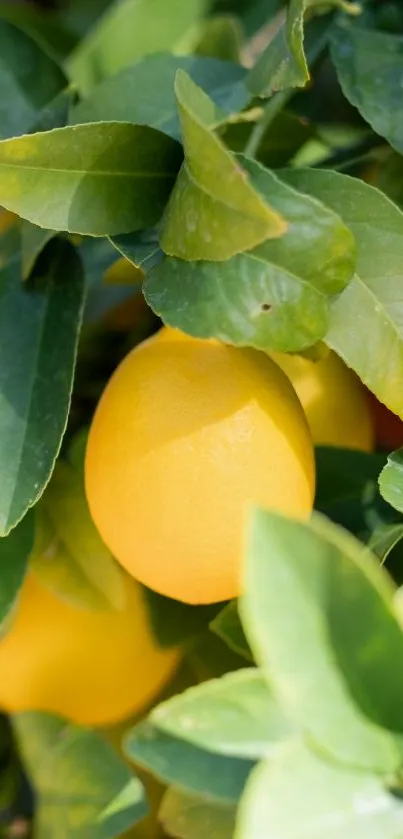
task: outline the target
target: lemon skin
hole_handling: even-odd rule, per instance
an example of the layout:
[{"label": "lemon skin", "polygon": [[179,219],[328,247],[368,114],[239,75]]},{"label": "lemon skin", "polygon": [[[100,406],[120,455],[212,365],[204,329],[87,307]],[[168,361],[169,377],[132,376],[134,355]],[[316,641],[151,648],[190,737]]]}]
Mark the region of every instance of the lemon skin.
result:
[{"label": "lemon skin", "polygon": [[129,573],[149,587],[172,598],[195,604],[220,602],[239,595],[245,531],[249,510],[255,503],[303,519],[311,514],[314,490],[313,447],[302,408],[285,374],[262,353],[171,334],[169,330],[135,348],[116,370],[99,402],[90,431],[85,462],[86,492],[92,517],[105,543]]}]

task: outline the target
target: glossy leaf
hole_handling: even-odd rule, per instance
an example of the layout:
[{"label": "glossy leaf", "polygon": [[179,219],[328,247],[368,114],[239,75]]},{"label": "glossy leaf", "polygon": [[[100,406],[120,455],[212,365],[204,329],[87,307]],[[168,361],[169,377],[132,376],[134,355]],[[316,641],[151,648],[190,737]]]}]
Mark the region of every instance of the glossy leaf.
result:
[{"label": "glossy leaf", "polygon": [[179,789],[210,798],[236,803],[243,789],[248,776],[254,764],[250,761],[216,755],[160,732],[146,721],[133,728],[126,738],[124,746],[128,758],[143,768],[149,771],[164,783],[173,785]]},{"label": "glossy leaf", "polygon": [[189,263],[179,259],[168,257],[149,273],[143,290],[149,305],[166,323],[198,337],[215,337],[238,346],[248,345],[258,349],[297,350],[312,345],[327,333],[329,307],[333,296],[341,292],[354,271],[355,250],[352,235],[337,216],[323,205],[285,186],[273,173],[254,162],[240,157],[241,163],[255,188],[286,221],[287,231],[281,238],[268,240],[247,253],[238,254],[224,263],[203,261]]},{"label": "glossy leaf", "polygon": [[399,839],[403,829],[403,804],[399,797],[392,794],[377,776],[366,772],[349,770],[332,763],[327,763],[301,744],[283,752],[276,762],[266,761],[258,766],[252,775],[240,805],[234,839],[262,839],[262,836],[290,839],[343,839],[348,836],[357,839]]},{"label": "glossy leaf", "polygon": [[55,61],[30,37],[12,24],[0,19],[0,86],[1,90],[0,109],[0,137],[5,138],[27,133],[33,127],[41,109],[65,87],[67,80],[63,72]]},{"label": "glossy leaf", "polygon": [[51,242],[37,267],[37,274],[30,285],[20,283],[19,260],[9,263],[0,272],[0,469],[2,476],[0,491],[0,533],[5,534],[19,521],[40,496],[51,474],[64,431],[69,408],[78,337],[83,307],[84,281],[82,266],[72,246],[67,242]]},{"label": "glossy leaf", "polygon": [[84,92],[89,91],[95,84],[108,76],[113,75],[145,55],[170,50],[191,25],[197,22],[204,8],[204,0],[170,0],[169,5],[163,0],[115,0],[101,17],[69,58],[68,68],[72,78]]},{"label": "glossy leaf", "polygon": [[235,652],[244,658],[246,661],[253,662],[253,657],[242,626],[239,615],[237,602],[234,600],[222,609],[210,624],[210,628],[214,632]]},{"label": "glossy leaf", "polygon": [[113,839],[141,819],[147,811],[143,787],[139,780],[104,740],[94,732],[68,724],[60,718],[40,713],[28,712],[13,717],[13,724],[26,766],[37,795],[37,806],[35,832],[36,839],[55,839],[60,836],[60,830],[73,839]]},{"label": "glossy leaf", "polygon": [[267,239],[284,235],[286,228],[286,223],[280,214],[274,210],[252,185],[240,163],[232,156],[212,129],[222,117],[212,100],[191,79],[183,70],[177,70],[175,88],[181,123],[185,155],[185,160],[171,196],[163,219],[161,235],[161,246],[166,253],[188,260],[207,259],[221,261],[250,248]]},{"label": "glossy leaf", "polygon": [[393,507],[400,512],[403,512],[403,450],[399,449],[388,456],[387,463],[381,473],[379,480],[380,491],[384,499]]},{"label": "glossy leaf", "polygon": [[378,484],[379,475],[385,463],[385,456],[378,453],[370,453],[328,446],[315,448],[316,476],[316,487],[315,508],[365,541],[377,527],[396,521],[396,515],[381,497]]},{"label": "glossy leaf", "polygon": [[222,110],[229,113],[245,105],[247,94],[241,83],[246,71],[237,64],[195,56],[176,56],[168,54],[156,54],[147,57],[96,86],[88,97],[78,104],[72,111],[70,118],[71,124],[97,121],[100,120],[130,122],[149,125],[177,139],[181,138],[181,133],[174,88],[175,76],[178,69],[183,69],[191,76],[195,83],[202,87]]},{"label": "glossy leaf", "polygon": [[172,186],[181,161],[181,151],[179,145],[165,135],[149,127],[132,125],[128,123],[98,123],[64,128],[0,142],[0,203],[38,226],[97,236],[126,232],[154,224],[159,219]]},{"label": "glossy leaf", "polygon": [[124,608],[125,598],[125,587],[122,572],[108,549],[104,544],[92,520],[85,496],[83,472],[67,463],[59,460],[46,490],[36,509],[36,532],[35,547],[30,561],[35,573],[47,587],[63,598],[82,608],[104,609],[109,607],[118,610]]},{"label": "glossy leaf", "polygon": [[188,689],[180,695],[167,700],[151,712],[150,720],[153,725],[169,735],[183,739],[196,746],[218,754],[255,760],[270,754],[275,755],[279,747],[287,740],[295,736],[295,729],[284,716],[274,699],[262,674],[256,669],[245,669]]},{"label": "glossy leaf", "polygon": [[386,138],[394,148],[403,154],[403,116],[401,110],[401,88],[403,68],[403,38],[393,34],[366,29],[351,25],[348,20],[333,29],[331,41],[331,54],[343,92],[350,102],[356,106],[366,121],[372,126],[376,133]]},{"label": "glossy leaf", "polygon": [[159,820],[167,834],[178,839],[217,839],[233,839],[235,823],[236,807],[232,805],[217,801],[211,801],[176,789],[172,786],[165,794],[159,812]]},{"label": "glossy leaf", "polygon": [[267,672],[281,706],[332,758],[350,765],[382,773],[394,771],[401,763],[401,741],[385,728],[403,732],[401,702],[403,675],[396,671],[395,663],[403,653],[403,634],[393,610],[393,587],[387,575],[360,542],[325,519],[317,516],[307,525],[269,512],[257,511],[254,517],[245,576],[245,593],[240,602],[241,614],[248,639],[258,662]]},{"label": "glossy leaf", "polygon": [[403,213],[384,195],[374,188],[356,179],[335,172],[311,170],[288,170],[284,175],[288,183],[314,196],[338,213],[354,235],[357,248],[357,260],[356,275],[332,306],[329,330],[326,341],[360,377],[376,396],[397,414],[403,416],[403,391],[400,385],[403,374],[403,323],[401,313],[403,298]]},{"label": "glossy leaf", "polygon": [[8,536],[0,538],[0,625],[6,620],[12,611],[17,596],[25,576],[28,558],[32,550],[34,541],[34,517],[32,511],[29,511],[22,521],[12,530]]}]

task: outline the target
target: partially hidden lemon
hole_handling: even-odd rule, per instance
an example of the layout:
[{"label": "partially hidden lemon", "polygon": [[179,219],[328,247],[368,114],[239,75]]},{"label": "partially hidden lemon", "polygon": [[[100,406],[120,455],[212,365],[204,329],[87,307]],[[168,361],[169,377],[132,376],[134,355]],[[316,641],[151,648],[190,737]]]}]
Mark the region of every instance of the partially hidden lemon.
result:
[{"label": "partially hidden lemon", "polygon": [[312,508],[314,488],[313,448],[303,411],[290,383],[279,367],[261,353],[185,337],[178,339],[167,330],[163,335],[148,340],[134,349],[115,371],[100,400],[90,429],[85,466],[87,500],[96,526],[112,553],[135,578],[162,594],[193,604],[223,601],[239,594],[246,514],[254,503],[297,517],[309,517]]},{"label": "partially hidden lemon", "polygon": [[270,356],[288,376],[303,406],[315,445],[328,445],[356,449],[368,452],[374,449],[374,429],[370,409],[364,388],[357,376],[344,363],[335,352],[330,351],[322,360],[314,361],[300,356],[282,353],[271,352]]},{"label": "partially hidden lemon", "polygon": [[120,610],[109,608],[94,610],[80,608],[60,598],[43,584],[34,573],[28,572],[10,629],[0,641],[0,708],[9,713],[31,710],[43,711],[60,715],[77,724],[98,726],[112,724],[147,705],[165,684],[177,664],[178,650],[161,650],[152,634],[141,587],[129,577],[125,577],[126,595],[124,607]]}]

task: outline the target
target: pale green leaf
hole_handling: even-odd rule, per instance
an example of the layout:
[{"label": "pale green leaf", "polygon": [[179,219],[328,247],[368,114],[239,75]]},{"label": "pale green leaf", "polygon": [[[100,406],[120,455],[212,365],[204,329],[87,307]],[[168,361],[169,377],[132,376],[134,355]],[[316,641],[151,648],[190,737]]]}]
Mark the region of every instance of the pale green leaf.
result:
[{"label": "pale green leaf", "polygon": [[233,255],[250,248],[267,239],[283,235],[286,230],[286,223],[280,214],[274,210],[252,185],[240,163],[225,147],[213,130],[214,126],[221,118],[216,105],[191,79],[183,70],[177,70],[175,88],[180,115],[185,153],[185,161],[170,198],[163,220],[161,234],[161,246],[166,253],[188,260],[226,260]]},{"label": "pale green leaf", "polygon": [[275,755],[279,745],[295,735],[295,730],[283,714],[275,701],[264,677],[258,669],[244,669],[189,689],[159,705],[150,715],[151,723],[169,735],[183,739],[192,744],[217,754],[254,759],[258,759],[267,755]]},{"label": "pale green leaf", "polygon": [[335,172],[311,170],[288,170],[280,175],[295,187],[314,196],[338,213],[354,235],[357,248],[357,264],[355,277],[333,304],[330,316],[330,327],[326,341],[360,377],[375,395],[395,413],[403,417],[403,390],[401,386],[403,368],[403,212],[378,190],[359,180]]},{"label": "pale green leaf", "polygon": [[396,669],[396,663],[403,654],[403,634],[393,609],[393,587],[387,575],[367,550],[347,532],[318,515],[307,525],[269,512],[257,511],[254,517],[245,575],[245,593],[240,602],[241,614],[248,639],[259,665],[265,669],[281,706],[323,749],[340,762],[382,773],[395,771],[401,762],[401,742],[391,731],[403,731],[401,696],[403,691],[403,673]]},{"label": "pale green leaf", "polygon": [[397,510],[403,513],[403,449],[399,449],[388,456],[387,463],[380,474],[379,481],[380,490],[383,498]]},{"label": "pale green leaf", "polygon": [[326,762],[311,752],[304,745],[300,744],[285,750],[276,762],[267,761],[259,765],[252,774],[241,802],[236,824],[235,839],[298,839],[377,839],[399,839],[403,834],[403,804],[399,797],[392,794],[377,776],[363,771],[355,771]]}]

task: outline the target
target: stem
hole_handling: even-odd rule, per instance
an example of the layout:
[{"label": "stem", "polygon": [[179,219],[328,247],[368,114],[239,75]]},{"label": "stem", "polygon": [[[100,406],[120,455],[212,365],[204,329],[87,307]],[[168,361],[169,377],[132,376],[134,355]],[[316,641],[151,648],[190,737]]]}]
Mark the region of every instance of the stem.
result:
[{"label": "stem", "polygon": [[267,102],[260,120],[256,124],[252,131],[244,151],[245,156],[254,158],[266,131],[277,115],[291,96],[296,92],[292,89],[287,89],[276,94]]}]

